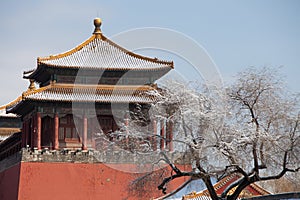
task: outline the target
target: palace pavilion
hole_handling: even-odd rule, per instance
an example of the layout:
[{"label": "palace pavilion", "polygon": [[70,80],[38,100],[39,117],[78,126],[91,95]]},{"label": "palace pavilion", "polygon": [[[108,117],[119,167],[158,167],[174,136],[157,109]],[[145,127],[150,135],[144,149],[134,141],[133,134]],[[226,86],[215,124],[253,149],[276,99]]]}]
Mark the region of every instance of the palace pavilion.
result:
[{"label": "palace pavilion", "polygon": [[[157,190],[157,183],[165,173],[172,173],[169,165],[156,170],[151,174],[159,179],[145,181],[140,189],[136,190],[129,189],[134,181],[139,178],[138,174],[129,173],[121,169],[133,169],[151,167],[151,161],[146,164],[140,161],[148,159],[144,154],[134,154],[140,157],[127,158],[131,150],[130,142],[139,147],[145,145],[138,139],[132,139],[128,136],[134,124],[138,123],[150,147],[147,151],[158,153],[163,150],[171,154],[175,152],[173,148],[173,134],[172,123],[165,119],[151,118],[148,111],[156,100],[155,92],[164,92],[157,85],[157,80],[174,68],[173,62],[150,58],[136,54],[121,47],[104,36],[100,28],[101,20],[97,17],[94,21],[95,27],[92,36],[76,47],[64,53],[37,58],[37,68],[23,72],[23,78],[30,81],[29,87],[15,100],[1,107],[0,126],[0,134],[3,140],[0,144],[0,199],[126,199],[155,198],[162,195],[161,191]],[[112,149],[110,153],[117,156],[110,158],[103,141],[99,139],[99,135],[104,136],[105,140],[112,143],[118,140],[120,146]],[[171,182],[166,192],[170,193],[187,181],[187,176]],[[189,161],[182,160],[178,162],[178,167],[183,170],[190,169]],[[95,159],[96,154],[106,155],[106,160]],[[109,158],[110,165],[105,164]]]}]

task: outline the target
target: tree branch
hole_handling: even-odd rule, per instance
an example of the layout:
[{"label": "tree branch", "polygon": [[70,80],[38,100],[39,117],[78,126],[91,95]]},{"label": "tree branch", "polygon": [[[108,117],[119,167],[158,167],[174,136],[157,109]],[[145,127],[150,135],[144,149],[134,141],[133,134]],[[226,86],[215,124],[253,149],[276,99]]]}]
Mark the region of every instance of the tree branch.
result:
[{"label": "tree branch", "polygon": [[227,199],[228,200],[233,200],[237,199],[239,195],[242,191],[245,188],[252,183],[256,181],[257,181],[257,176],[254,175],[250,177],[243,177],[239,183],[237,187],[233,193],[233,194],[228,196]]},{"label": "tree branch", "polygon": [[286,167],[288,154],[288,151],[286,151],[284,155],[283,163],[283,167],[282,171],[278,174],[273,176],[261,177],[259,177],[259,180],[263,181],[267,180],[278,179],[282,177],[286,172],[298,172],[300,169],[300,167],[299,167],[295,169],[290,169]]},{"label": "tree branch", "polygon": [[246,178],[244,177],[243,177],[241,178],[230,184],[230,185],[226,187],[224,191],[222,192],[221,197],[221,198],[225,198],[226,197],[228,192],[233,188],[239,185],[246,180],[243,180]]},{"label": "tree branch", "polygon": [[172,175],[166,178],[164,178],[162,182],[158,187],[159,190],[162,190],[163,193],[166,194],[166,184],[173,180],[174,179],[185,176],[188,176],[193,177],[195,174],[192,172],[180,172],[182,173]]}]

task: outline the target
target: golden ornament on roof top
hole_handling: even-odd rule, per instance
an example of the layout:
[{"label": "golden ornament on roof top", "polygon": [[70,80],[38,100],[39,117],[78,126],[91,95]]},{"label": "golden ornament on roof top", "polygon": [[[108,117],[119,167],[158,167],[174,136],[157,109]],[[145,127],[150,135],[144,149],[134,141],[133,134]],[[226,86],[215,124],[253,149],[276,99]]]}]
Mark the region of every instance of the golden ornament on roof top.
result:
[{"label": "golden ornament on roof top", "polygon": [[101,31],[100,27],[102,23],[102,20],[99,18],[95,18],[94,20],[94,24],[95,28],[94,33],[95,34],[101,33]]}]

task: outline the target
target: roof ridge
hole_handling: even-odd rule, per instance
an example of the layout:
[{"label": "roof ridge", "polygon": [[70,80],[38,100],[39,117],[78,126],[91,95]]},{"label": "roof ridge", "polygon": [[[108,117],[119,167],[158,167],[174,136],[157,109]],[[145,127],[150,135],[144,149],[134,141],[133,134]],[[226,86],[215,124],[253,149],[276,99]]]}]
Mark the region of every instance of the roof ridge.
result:
[{"label": "roof ridge", "polygon": [[15,100],[14,100],[10,102],[7,104],[0,106],[0,110],[2,110],[6,109],[6,108],[11,106],[17,103],[21,100],[22,100],[22,96],[17,97]]},{"label": "roof ridge", "polygon": [[54,84],[49,84],[49,85],[39,88],[32,90],[28,90],[22,93],[22,99],[23,99],[28,96],[34,94],[41,92],[47,89],[52,87]]},{"label": "roof ridge", "polygon": [[80,44],[76,46],[76,47],[69,50],[65,52],[54,55],[52,55],[44,57],[39,57],[37,58],[37,62],[40,63],[42,61],[46,61],[56,59],[62,58],[70,55],[80,50],[85,46],[95,39],[96,37],[97,36],[93,34],[92,36]]},{"label": "roof ridge", "polygon": [[102,35],[101,39],[104,38],[103,42],[104,41],[106,41],[111,45],[119,49],[125,53],[132,56],[140,59],[144,59],[149,61],[161,64],[167,64],[171,65],[172,68],[174,68],[173,61],[168,61],[160,60],[156,58],[149,58],[151,57],[144,56],[134,53],[119,45],[114,42],[106,37],[107,36]]}]

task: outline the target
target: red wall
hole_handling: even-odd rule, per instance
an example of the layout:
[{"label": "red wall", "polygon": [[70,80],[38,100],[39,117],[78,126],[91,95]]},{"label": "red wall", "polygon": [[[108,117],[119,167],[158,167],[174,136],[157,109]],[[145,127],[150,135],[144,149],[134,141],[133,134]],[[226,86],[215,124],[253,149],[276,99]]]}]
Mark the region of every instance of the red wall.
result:
[{"label": "red wall", "polygon": [[[160,181],[156,180],[152,188],[146,189],[148,193],[144,197],[138,196],[133,196],[128,186],[134,180],[140,175],[136,174],[128,173],[113,169],[103,164],[90,164],[68,163],[33,163],[25,162],[21,164],[19,191],[19,200],[57,200],[61,199],[66,200],[66,199],[79,200],[85,199],[86,200],[103,199],[116,200],[125,199],[148,199],[151,197],[155,197],[162,196],[162,193],[156,189],[156,188]],[[182,178],[172,182],[173,183],[168,188],[168,192],[175,189],[189,178]],[[133,167],[133,165],[128,165],[124,167]],[[125,166],[120,165],[120,169]],[[13,186],[14,189],[17,186]],[[13,176],[17,173],[11,175]]]},{"label": "red wall", "polygon": [[19,182],[20,166],[21,164],[19,163],[0,173],[0,199],[3,200],[17,200],[18,198],[18,190]]}]

